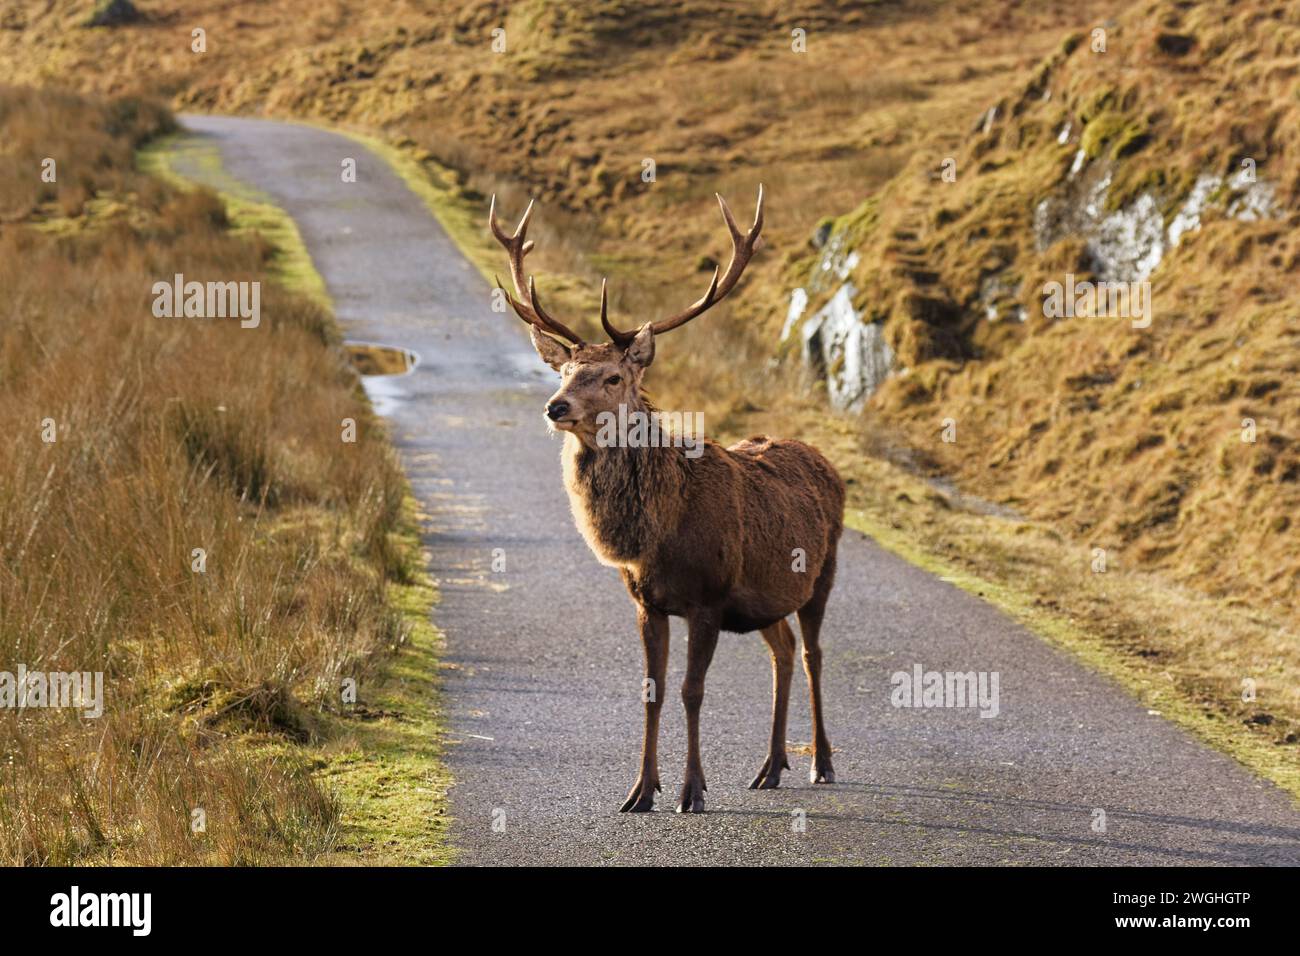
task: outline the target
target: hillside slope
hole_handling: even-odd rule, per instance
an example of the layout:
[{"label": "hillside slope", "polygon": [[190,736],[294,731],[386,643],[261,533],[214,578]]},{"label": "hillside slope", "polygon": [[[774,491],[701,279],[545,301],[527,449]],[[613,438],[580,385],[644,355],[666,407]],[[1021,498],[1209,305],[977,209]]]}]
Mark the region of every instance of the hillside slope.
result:
[{"label": "hillside slope", "polygon": [[[812,315],[847,284],[861,321],[878,323],[896,359],[894,373],[871,400],[871,411],[903,424],[913,444],[965,485],[1106,552],[1112,565],[1157,570],[1263,613],[1295,622],[1300,568],[1294,517],[1300,509],[1300,295],[1294,283],[1300,261],[1298,143],[1300,136],[1300,11],[1285,3],[1201,4],[1161,2],[1123,16],[1106,31],[1104,53],[1089,35],[1073,34],[1023,84],[994,103],[956,154],[956,182],[943,181],[938,163],[919,160],[834,228],[824,253],[790,270],[790,282],[808,286]],[[1151,281],[1149,316],[1050,318],[1045,313],[1052,281],[1064,285],[1068,274],[1076,281]],[[816,284],[828,262],[841,270],[843,281]],[[941,440],[944,419],[953,419],[956,441]]]},{"label": "hillside slope", "polygon": [[[798,3],[592,0],[572,4],[402,1],[380,5],[290,0],[271,5],[245,0],[212,7],[194,0],[141,0],[141,21],[112,29],[83,29],[87,4],[71,0],[14,3],[0,36],[0,53],[17,82],[61,84],[120,94],[158,94],[184,110],[295,117],[366,126],[411,144],[417,154],[452,168],[470,197],[498,191],[510,209],[532,195],[540,200],[538,268],[594,279],[613,271],[613,306],[622,312],[657,307],[667,291],[676,309],[682,278],[724,250],[711,194],[720,190],[742,206],[762,180],[769,192],[768,255],[756,264],[752,281],[771,290],[765,306],[777,308],[781,259],[799,253],[820,217],[853,205],[899,170],[920,144],[936,137],[958,143],[967,118],[1057,42],[1063,31],[1115,4],[1054,2],[805,0]],[[204,53],[192,52],[194,29],[204,30]],[[493,30],[504,30],[504,51],[495,53]],[[654,181],[644,181],[647,160],[654,163]]]},{"label": "hillside slope", "polygon": [[[195,0],[141,0],[142,20],[116,28],[82,29],[87,3],[21,0],[2,17],[0,55],[20,81],[162,95],[186,109],[292,116],[359,128],[397,145],[418,178],[458,211],[453,235],[489,276],[501,263],[480,229],[491,192],[509,216],[537,196],[532,265],[553,312],[593,331],[600,276],[610,275],[614,320],[627,325],[677,309],[700,293],[726,242],[710,194],[720,190],[742,216],[760,180],[768,189],[766,243],[734,298],[665,341],[650,381],[663,406],[703,411],[711,434],[730,440],[760,431],[804,437],[828,452],[849,481],[851,516],[881,541],[1001,602],[1122,679],[1154,709],[1185,705],[1185,723],[1229,748],[1250,740],[1255,764],[1297,765],[1290,745],[1300,740],[1300,655],[1296,619],[1295,296],[1296,11],[1281,2],[1191,3],[807,0],[803,2],[414,2],[359,6],[336,0],[233,1],[213,10]],[[1048,282],[1150,280],[1152,319],[1047,319],[1042,306]],[[192,30],[205,29],[206,52],[191,52]],[[1259,699],[1243,697],[1242,681],[1258,682]]]}]

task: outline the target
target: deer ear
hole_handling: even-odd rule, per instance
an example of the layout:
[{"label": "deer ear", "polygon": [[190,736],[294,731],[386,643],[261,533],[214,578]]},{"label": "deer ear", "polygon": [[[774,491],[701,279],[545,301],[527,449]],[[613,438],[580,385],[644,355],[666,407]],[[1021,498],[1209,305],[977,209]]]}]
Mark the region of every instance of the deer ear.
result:
[{"label": "deer ear", "polygon": [[538,354],[549,366],[558,371],[571,359],[572,355],[570,349],[555,339],[541,332],[534,326],[530,326],[530,338]]},{"label": "deer ear", "polygon": [[638,332],[626,351],[625,356],[630,362],[643,368],[648,367],[653,361],[655,350],[654,332],[650,323],[646,323]]}]

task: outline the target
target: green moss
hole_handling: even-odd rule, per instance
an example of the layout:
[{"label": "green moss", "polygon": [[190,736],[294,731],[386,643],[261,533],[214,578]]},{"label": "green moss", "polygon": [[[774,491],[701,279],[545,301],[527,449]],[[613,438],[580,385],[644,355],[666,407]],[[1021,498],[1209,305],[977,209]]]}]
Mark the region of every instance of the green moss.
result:
[{"label": "green moss", "polygon": [[259,234],[273,250],[268,272],[272,278],[289,289],[306,295],[325,308],[332,308],[324,281],[315,268],[297,227],[292,218],[267,197],[229,176],[222,167],[219,152],[213,143],[189,134],[179,133],[159,138],[141,148],[137,154],[137,164],[141,171],[154,175],[183,190],[190,190],[199,185],[214,189],[225,204],[229,220],[236,234]]},{"label": "green moss", "polygon": [[1134,152],[1146,143],[1148,134],[1144,125],[1120,112],[1108,110],[1101,113],[1087,123],[1080,140],[1081,147],[1089,159],[1097,159],[1102,155],[1107,145],[1111,146],[1109,155],[1114,160]]},{"label": "green moss", "polygon": [[880,200],[878,196],[871,196],[851,212],[834,220],[832,235],[843,236],[845,250],[857,248],[864,244],[879,223],[880,215]]},{"label": "green moss", "polygon": [[1091,123],[1096,118],[1110,109],[1116,98],[1116,90],[1111,87],[1104,87],[1093,92],[1083,102],[1078,111],[1080,120],[1086,124]]},{"label": "green moss", "polygon": [[1149,140],[1149,136],[1144,127],[1138,124],[1129,124],[1122,129],[1114,139],[1111,151],[1112,159],[1120,159],[1139,151]]},{"label": "green moss", "polygon": [[1150,193],[1159,199],[1163,211],[1167,216],[1185,199],[1195,180],[1195,174],[1187,171],[1154,166],[1146,167],[1130,163],[1122,166],[1118,169],[1106,202],[1107,208],[1112,211],[1123,208],[1144,193]]},{"label": "green moss", "polygon": [[429,617],[437,601],[437,589],[422,567],[415,500],[407,495],[397,543],[420,570],[412,584],[389,587],[390,603],[399,615],[407,637],[385,664],[381,677],[358,688],[358,705],[350,711],[325,717],[325,726],[335,745],[321,747],[323,762],[317,774],[342,806],[338,849],[323,862],[363,862],[369,865],[438,865],[453,862],[453,852],[446,839],[450,822],[447,795],[452,779],[442,760],[444,733],[437,686],[442,636]]}]

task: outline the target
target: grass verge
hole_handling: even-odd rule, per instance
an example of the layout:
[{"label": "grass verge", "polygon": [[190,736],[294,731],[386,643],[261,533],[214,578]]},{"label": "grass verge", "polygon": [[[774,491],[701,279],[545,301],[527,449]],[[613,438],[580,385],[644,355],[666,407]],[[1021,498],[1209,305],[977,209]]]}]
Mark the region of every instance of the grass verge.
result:
[{"label": "grass verge", "polygon": [[[389,593],[390,605],[401,614],[407,635],[365,690],[364,702],[330,721],[329,741],[320,748],[322,764],[318,773],[342,806],[338,844],[321,862],[345,865],[443,865],[455,860],[448,839],[447,792],[452,780],[441,759],[444,734],[436,687],[443,636],[430,619],[438,594],[430,577],[421,571],[410,583],[394,586]],[[426,562],[419,543],[418,505],[407,495],[397,541],[411,566],[424,568]]]},{"label": "grass verge", "polygon": [[294,221],[266,196],[229,176],[223,169],[217,145],[198,137],[181,133],[171,133],[147,143],[137,153],[137,165],[141,171],[158,177],[181,191],[193,189],[196,181],[217,192],[223,202],[234,234],[247,237],[256,235],[269,246],[268,275],[286,288],[308,297],[327,310],[333,307],[323,279],[315,268]]},{"label": "grass verge", "polygon": [[[442,865],[454,858],[446,839],[449,821],[446,796],[452,778],[441,761],[443,731],[436,690],[442,636],[430,619],[438,598],[420,543],[420,510],[407,485],[400,516],[389,535],[394,564],[403,569],[401,577],[384,590],[388,607],[400,617],[401,636],[376,673],[357,689],[357,700],[319,717],[319,743],[312,746],[314,774],[340,806],[337,837],[331,849],[313,862],[340,865]],[[216,145],[184,133],[170,135],[144,146],[137,155],[141,169],[187,191],[198,184],[215,191],[225,205],[235,234],[260,236],[271,248],[272,275],[277,282],[330,308],[329,295],[292,218],[271,200],[225,173]],[[380,365],[372,348],[355,355],[345,349],[367,374],[370,364]]]}]

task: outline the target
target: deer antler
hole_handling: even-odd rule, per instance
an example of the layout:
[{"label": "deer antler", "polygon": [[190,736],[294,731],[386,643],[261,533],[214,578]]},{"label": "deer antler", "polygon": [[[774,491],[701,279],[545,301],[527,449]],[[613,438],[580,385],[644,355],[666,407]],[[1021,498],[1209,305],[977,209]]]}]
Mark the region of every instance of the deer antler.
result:
[{"label": "deer antler", "polygon": [[526,229],[533,210],[533,201],[529,204],[513,234],[508,236],[499,226],[495,217],[495,197],[493,195],[489,212],[489,224],[491,232],[506,250],[509,256],[512,280],[517,298],[511,296],[498,279],[497,284],[516,313],[522,320],[544,332],[563,338],[576,345],[586,344],[583,339],[567,327],[547,314],[538,302],[534,282],[531,276],[525,281],[523,258],[534,248],[534,242],[526,240]]},{"label": "deer antler", "polygon": [[[719,277],[719,270],[715,268],[709,287],[704,296],[683,311],[652,325],[653,333],[658,335],[676,328],[695,318],[723,299],[734,288],[760,242],[760,234],[763,223],[763,188],[760,183],[754,221],[747,233],[741,233],[728,206],[721,196],[717,195],[722,214],[733,241],[733,252],[725,274]],[[639,330],[627,331],[619,330],[608,321],[605,287],[602,283],[601,320],[602,326],[613,342],[625,348],[631,343]]]}]

